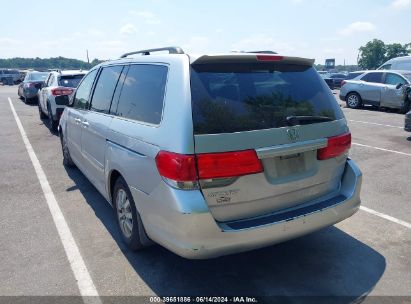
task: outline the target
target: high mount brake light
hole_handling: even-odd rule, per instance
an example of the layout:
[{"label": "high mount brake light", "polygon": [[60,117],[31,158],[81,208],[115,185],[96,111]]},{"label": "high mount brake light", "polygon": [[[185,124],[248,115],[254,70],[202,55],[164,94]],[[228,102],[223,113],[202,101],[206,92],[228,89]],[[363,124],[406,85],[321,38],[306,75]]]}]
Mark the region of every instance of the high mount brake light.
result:
[{"label": "high mount brake light", "polygon": [[327,147],[322,148],[317,151],[317,159],[320,160],[325,160],[327,159],[336,157],[344,153],[350,149],[351,145],[351,132],[350,134],[349,132],[344,134],[332,137],[329,137],[327,141]]}]

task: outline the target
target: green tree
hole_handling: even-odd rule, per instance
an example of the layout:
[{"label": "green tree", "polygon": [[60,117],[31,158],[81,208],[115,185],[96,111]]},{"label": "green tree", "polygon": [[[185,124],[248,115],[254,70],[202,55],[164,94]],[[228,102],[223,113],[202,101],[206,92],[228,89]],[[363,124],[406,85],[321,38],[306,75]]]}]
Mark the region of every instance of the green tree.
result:
[{"label": "green tree", "polygon": [[385,55],[386,51],[386,46],[384,42],[378,39],[373,39],[375,40],[370,41],[364,46],[359,48],[360,53],[358,63],[359,67],[363,69],[375,69],[381,65],[387,60]]},{"label": "green tree", "polygon": [[387,60],[398,57],[408,55],[407,45],[402,45],[398,43],[392,43],[394,44],[390,44],[386,45],[386,54],[385,59]]}]

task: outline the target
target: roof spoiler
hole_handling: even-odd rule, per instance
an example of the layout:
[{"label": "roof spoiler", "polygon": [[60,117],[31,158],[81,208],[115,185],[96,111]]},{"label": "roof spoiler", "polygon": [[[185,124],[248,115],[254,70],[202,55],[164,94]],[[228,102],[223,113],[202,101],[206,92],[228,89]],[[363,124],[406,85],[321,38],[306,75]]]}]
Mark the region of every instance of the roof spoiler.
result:
[{"label": "roof spoiler", "polygon": [[191,62],[193,64],[202,64],[225,63],[257,63],[255,62],[266,63],[275,62],[289,64],[295,64],[300,65],[313,66],[315,59],[310,59],[306,58],[285,56],[273,54],[269,54],[255,53],[254,54],[248,53],[235,53],[237,54],[223,55],[205,55],[198,58]]}]

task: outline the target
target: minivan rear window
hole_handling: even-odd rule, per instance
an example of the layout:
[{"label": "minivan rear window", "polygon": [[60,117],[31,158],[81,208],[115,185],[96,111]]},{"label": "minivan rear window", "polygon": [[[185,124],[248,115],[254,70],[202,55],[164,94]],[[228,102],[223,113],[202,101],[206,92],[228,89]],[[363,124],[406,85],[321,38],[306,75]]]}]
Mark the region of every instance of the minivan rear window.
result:
[{"label": "minivan rear window", "polygon": [[317,116],[329,118],[325,120],[308,119],[304,120],[304,124],[336,120],[343,118],[342,113],[332,93],[313,67],[309,66],[286,64],[268,64],[264,63],[234,64],[230,63],[220,64],[193,64],[191,68],[191,87],[194,134],[217,134],[285,127],[290,125],[290,117],[303,116]]}]

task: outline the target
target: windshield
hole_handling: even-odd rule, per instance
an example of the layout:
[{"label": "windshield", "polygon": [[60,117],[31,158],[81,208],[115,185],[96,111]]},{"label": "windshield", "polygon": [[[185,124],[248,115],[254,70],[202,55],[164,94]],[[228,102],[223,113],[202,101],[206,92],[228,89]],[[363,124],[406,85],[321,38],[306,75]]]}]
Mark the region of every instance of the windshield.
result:
[{"label": "windshield", "polygon": [[69,76],[61,76],[58,82],[60,86],[76,88],[80,82],[84,75],[71,75]]},{"label": "windshield", "polygon": [[38,72],[36,73],[31,73],[28,78],[28,80],[33,81],[44,81],[48,75],[50,73],[44,72]]},{"label": "windshield", "polygon": [[[202,64],[192,66],[191,75],[191,84],[193,119],[195,134],[211,134],[277,128],[290,125],[286,118],[292,116],[322,116],[334,120],[342,118],[342,113],[330,90],[320,78],[314,68],[308,66],[255,63],[257,64]],[[312,124],[318,121],[312,120]]]}]

